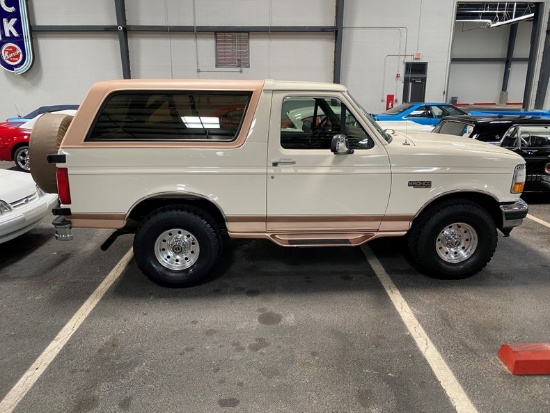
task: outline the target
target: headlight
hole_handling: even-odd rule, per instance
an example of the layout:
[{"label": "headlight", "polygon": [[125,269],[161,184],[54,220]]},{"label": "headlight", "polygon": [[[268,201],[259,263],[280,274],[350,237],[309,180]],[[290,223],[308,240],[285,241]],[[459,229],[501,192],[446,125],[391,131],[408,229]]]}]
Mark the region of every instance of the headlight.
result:
[{"label": "headlight", "polygon": [[4,201],[0,200],[0,215],[2,215],[5,213],[11,212],[12,209],[10,205]]},{"label": "headlight", "polygon": [[37,184],[36,187],[36,191],[39,197],[41,197],[45,195],[45,194]]},{"label": "headlight", "polygon": [[519,164],[521,165],[517,165],[514,171],[513,180],[512,182],[511,193],[516,194],[522,193],[524,188],[526,177],[526,173],[525,164]]}]

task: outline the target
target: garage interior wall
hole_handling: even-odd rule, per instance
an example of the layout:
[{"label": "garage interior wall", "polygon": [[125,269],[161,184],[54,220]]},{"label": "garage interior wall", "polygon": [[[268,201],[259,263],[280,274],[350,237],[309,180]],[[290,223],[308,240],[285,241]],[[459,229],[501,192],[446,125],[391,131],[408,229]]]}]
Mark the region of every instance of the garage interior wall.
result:
[{"label": "garage interior wall", "polygon": [[[426,101],[450,101],[451,96],[458,96],[460,100],[496,100],[501,89],[503,64],[465,65],[450,63],[452,56],[474,56],[478,53],[506,53],[507,35],[495,36],[488,31],[477,30],[465,31],[454,22],[457,0],[388,0],[381,2],[358,0],[344,0],[344,20],[342,34],[341,82],[347,85],[354,96],[370,113],[384,110],[386,95],[393,94],[399,105],[403,92],[404,68],[407,62],[427,62]],[[0,70],[0,85],[3,97],[0,101],[0,119],[30,111],[42,105],[79,103],[92,83],[99,80],[122,78],[121,54],[116,26],[115,0],[28,0],[31,26],[80,25],[111,26],[110,30],[72,32],[68,31],[33,31],[35,63],[27,73],[20,76]],[[131,72],[133,78],[208,78],[305,80],[331,82],[335,77],[335,30],[303,32],[250,32],[250,68],[219,69],[215,67],[215,47],[214,32],[181,32],[128,30],[128,41]],[[127,25],[190,26],[243,26],[265,26],[336,27],[336,0],[157,0],[125,0]],[[525,81],[526,62],[515,62],[512,67],[509,89],[509,100],[521,100]],[[527,57],[530,43],[530,23],[521,23],[516,42],[515,56]],[[547,27],[548,9],[546,0],[543,9],[543,30]],[[540,67],[539,57],[535,76],[537,80]],[[544,45],[541,40],[539,56]]]},{"label": "garage interior wall", "polygon": [[[333,77],[334,43],[334,33],[250,33],[250,68],[223,69],[215,67],[215,42],[214,33],[150,33],[130,32],[129,37],[130,59],[132,63],[132,77],[217,78],[244,79],[258,79],[273,78],[283,80],[306,80],[331,82]],[[335,0],[306,0],[298,2],[290,0],[250,0],[230,1],[208,0],[164,0],[155,2],[139,1],[126,1],[126,13],[128,25],[214,26],[333,26],[335,17]]]},{"label": "garage interior wall", "polygon": [[[34,63],[28,72],[21,75],[15,75],[4,70],[0,70],[0,88],[2,95],[0,102],[0,121],[18,114],[25,114],[42,105],[71,104],[79,104],[91,84],[99,80],[121,78],[120,53],[116,33],[98,32],[86,33],[32,32]],[[28,0],[27,5],[32,25],[61,25],[65,24],[84,25],[116,25],[116,19],[112,0],[77,1],[57,0]]]},{"label": "garage interior wall", "polygon": [[[346,84],[354,95],[369,112],[378,112],[384,110],[386,95],[393,94],[397,100],[395,104],[400,104],[403,92],[404,68],[406,62],[428,62],[426,90],[426,101],[447,101],[446,91],[449,55],[456,2],[451,0],[387,0],[383,2],[367,2],[359,0],[346,1],[343,43],[343,58],[342,83]],[[414,59],[414,53],[420,53],[420,58]]]},{"label": "garage interior wall", "polygon": [[[449,85],[449,95],[457,97],[459,102],[471,103],[482,102],[498,102],[503,78],[505,64],[503,60],[489,63],[485,62],[452,62],[451,67]],[[451,58],[506,58],[508,45],[508,40],[511,26],[505,26],[489,29],[478,23],[457,23],[455,27]],[[508,87],[508,103],[522,103],[527,70],[528,61],[512,62]],[[518,23],[513,58],[528,58],[532,25],[531,21]]]}]

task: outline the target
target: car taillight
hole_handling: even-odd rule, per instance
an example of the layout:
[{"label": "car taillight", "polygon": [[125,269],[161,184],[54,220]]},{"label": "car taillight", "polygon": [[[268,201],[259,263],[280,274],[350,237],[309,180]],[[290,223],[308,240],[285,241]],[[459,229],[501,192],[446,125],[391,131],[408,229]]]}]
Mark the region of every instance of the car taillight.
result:
[{"label": "car taillight", "polygon": [[550,174],[550,163],[547,163],[545,166],[545,172],[548,174]]},{"label": "car taillight", "polygon": [[71,199],[69,183],[69,177],[67,168],[57,168],[57,180],[58,194],[61,204],[68,205],[66,204],[71,204]]}]

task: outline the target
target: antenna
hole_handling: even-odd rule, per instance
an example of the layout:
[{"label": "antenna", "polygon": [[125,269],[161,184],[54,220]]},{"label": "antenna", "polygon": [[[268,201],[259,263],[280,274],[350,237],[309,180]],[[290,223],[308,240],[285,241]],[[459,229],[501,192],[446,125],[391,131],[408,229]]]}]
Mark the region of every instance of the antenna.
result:
[{"label": "antenna", "polygon": [[17,114],[17,117],[21,118],[22,116],[16,104],[14,104],[15,109]]}]

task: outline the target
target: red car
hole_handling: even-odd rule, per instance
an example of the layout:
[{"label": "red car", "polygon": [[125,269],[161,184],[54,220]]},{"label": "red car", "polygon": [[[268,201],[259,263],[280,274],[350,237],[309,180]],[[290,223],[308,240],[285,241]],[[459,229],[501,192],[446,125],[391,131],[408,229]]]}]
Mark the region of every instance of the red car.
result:
[{"label": "red car", "polygon": [[18,170],[29,172],[29,141],[31,133],[31,129],[25,129],[21,127],[25,123],[17,122],[0,122],[0,160],[5,161],[14,161]]},{"label": "red car", "polygon": [[14,161],[18,170],[30,172],[29,157],[29,141],[34,124],[39,117],[45,113],[57,113],[74,115],[79,105],[57,105],[55,106],[43,106],[23,117],[8,118],[5,122],[0,122],[0,161]]}]

